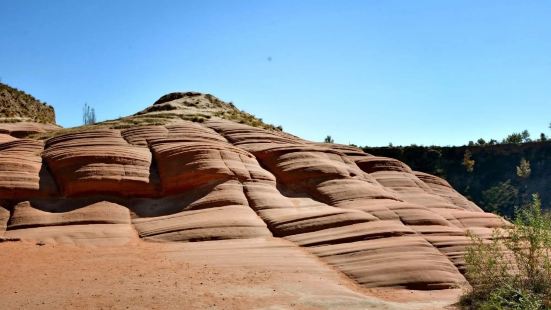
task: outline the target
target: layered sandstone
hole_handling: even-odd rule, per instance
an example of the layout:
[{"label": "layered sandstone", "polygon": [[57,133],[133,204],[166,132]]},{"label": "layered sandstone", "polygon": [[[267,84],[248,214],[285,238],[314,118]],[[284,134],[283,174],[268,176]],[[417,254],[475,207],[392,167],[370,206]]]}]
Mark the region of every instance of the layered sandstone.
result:
[{"label": "layered sandstone", "polygon": [[94,129],[85,131],[61,135],[47,140],[43,156],[57,181],[61,191],[65,196],[70,196],[99,193],[111,193],[119,195],[150,195],[154,192],[150,180],[151,152],[147,149],[131,145],[122,138],[120,131],[105,129]]},{"label": "layered sandstone", "polygon": [[53,195],[57,192],[57,188],[43,162],[41,154],[43,151],[43,142],[30,139],[20,139],[14,138],[0,143],[0,199],[26,199],[30,197],[47,196]]},{"label": "layered sandstone", "polygon": [[[253,244],[259,240],[284,240],[318,257],[364,287],[396,287],[426,290],[452,288],[465,282],[463,254],[470,243],[469,232],[489,239],[491,230],[506,224],[501,218],[483,211],[452,188],[445,180],[410,169],[406,164],[390,158],[372,156],[350,146],[310,142],[267,126],[254,127],[225,119],[235,108],[209,95],[194,93],[175,93],[163,97],[154,105],[134,117],[151,124],[129,126],[130,118],[56,133],[53,137],[41,136],[44,140],[21,139],[12,131],[5,131],[0,138],[0,197],[3,203],[0,209],[0,235],[41,242],[104,245],[124,245],[140,240],[163,242],[199,242],[213,240],[233,239]],[[187,118],[200,112],[207,116],[194,123]]]}]

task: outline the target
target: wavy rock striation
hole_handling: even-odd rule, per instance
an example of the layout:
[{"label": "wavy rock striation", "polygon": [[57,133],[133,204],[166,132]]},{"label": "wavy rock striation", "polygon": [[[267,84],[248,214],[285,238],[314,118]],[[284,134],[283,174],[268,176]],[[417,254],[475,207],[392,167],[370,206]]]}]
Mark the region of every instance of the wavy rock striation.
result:
[{"label": "wavy rock striation", "polygon": [[46,196],[54,195],[57,191],[56,186],[46,168],[42,163],[43,161],[41,155],[43,148],[43,142],[29,139],[15,139],[0,143],[0,199],[25,199],[29,197]]},{"label": "wavy rock striation", "polygon": [[134,195],[151,195],[154,191],[153,184],[150,180],[151,153],[148,149],[134,146],[125,141],[118,130],[98,129],[61,135],[47,140],[43,156],[51,170],[63,194],[69,196],[99,193],[108,193],[127,196]]},{"label": "wavy rock striation", "polygon": [[137,238],[131,223],[129,210],[121,205],[105,201],[95,203],[73,210],[61,211],[49,205],[40,205],[35,206],[28,201],[24,201],[15,205],[13,213],[10,218],[5,236],[9,238],[19,238],[27,240],[36,240],[42,242],[59,242],[73,244],[116,245],[124,245]]},{"label": "wavy rock striation", "polygon": [[175,117],[163,125],[132,126],[118,129],[113,122],[58,134],[44,142],[5,135],[0,141],[0,197],[4,202],[0,211],[0,232],[11,238],[49,242],[104,245],[130,243],[140,239],[161,242],[186,242],[228,239],[281,238],[306,250],[366,287],[399,287],[425,290],[451,288],[465,282],[463,254],[470,243],[468,232],[490,239],[491,229],[508,224],[496,215],[486,213],[458,193],[444,180],[424,173],[413,171],[405,164],[390,158],[376,157],[349,146],[310,142],[280,131],[249,126],[217,117],[210,109],[226,109],[223,102],[195,93],[178,93],[164,98],[139,115],[156,115],[190,107],[194,113],[204,105],[211,118],[198,124]]}]

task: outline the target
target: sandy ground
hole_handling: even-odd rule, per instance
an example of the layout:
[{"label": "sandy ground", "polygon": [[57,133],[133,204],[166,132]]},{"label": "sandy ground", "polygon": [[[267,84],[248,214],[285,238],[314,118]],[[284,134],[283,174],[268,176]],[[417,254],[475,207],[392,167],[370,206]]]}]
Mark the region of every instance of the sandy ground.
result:
[{"label": "sandy ground", "polygon": [[280,238],[237,240],[186,243],[158,243],[136,242],[130,245],[114,247],[98,247],[12,242],[0,243],[0,309],[275,309],[441,309],[457,300],[458,290],[427,292],[390,289],[363,289],[337,271],[320,262],[316,257]]}]

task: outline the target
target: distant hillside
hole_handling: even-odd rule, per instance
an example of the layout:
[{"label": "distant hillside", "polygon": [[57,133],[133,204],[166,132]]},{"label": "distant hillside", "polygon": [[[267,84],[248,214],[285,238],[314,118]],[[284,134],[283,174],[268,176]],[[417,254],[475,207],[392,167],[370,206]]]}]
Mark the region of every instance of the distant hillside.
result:
[{"label": "distant hillside", "polygon": [[[536,192],[540,194],[545,208],[551,209],[551,141],[516,144],[501,144],[480,146],[440,147],[409,146],[401,147],[364,147],[365,152],[375,155],[395,158],[408,164],[412,169],[438,175],[448,180],[451,185],[483,208],[489,211],[496,211],[509,216],[513,215],[514,206],[521,204],[523,199],[531,193]],[[522,158],[530,162],[531,174],[525,179],[517,176],[517,168]],[[473,172],[468,172],[463,163],[464,157],[467,150],[471,153],[471,158],[474,162]]]},{"label": "distant hillside", "polygon": [[41,123],[48,123],[55,124],[55,113],[54,108],[26,93],[2,83],[0,83],[0,123],[9,123],[23,121],[29,121]]}]

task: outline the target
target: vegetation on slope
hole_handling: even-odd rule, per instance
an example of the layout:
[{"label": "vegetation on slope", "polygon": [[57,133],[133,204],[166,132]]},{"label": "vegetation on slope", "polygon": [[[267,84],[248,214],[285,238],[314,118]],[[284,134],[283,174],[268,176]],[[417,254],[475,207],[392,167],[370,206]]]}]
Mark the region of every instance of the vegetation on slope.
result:
[{"label": "vegetation on slope", "polygon": [[196,92],[175,92],[163,96],[156,101],[153,105],[133,116],[147,115],[151,118],[155,118],[157,114],[171,115],[175,118],[181,118],[192,121],[201,122],[212,117],[216,117],[255,127],[263,128],[265,129],[282,131],[282,127],[264,123],[262,119],[235,107],[232,102],[227,103],[210,94],[204,94]]},{"label": "vegetation on slope", "polygon": [[542,212],[539,197],[534,193],[531,203],[517,211],[517,215],[513,225],[503,230],[496,230],[491,241],[487,242],[473,235],[474,245],[469,248],[465,257],[467,270],[466,276],[473,288],[461,298],[461,305],[468,309],[512,309],[535,310],[551,309],[551,216]]},{"label": "vegetation on slope", "polygon": [[456,189],[487,211],[498,213],[510,217],[514,217],[515,206],[521,205],[529,199],[529,193],[539,193],[545,209],[551,209],[551,187],[548,180],[551,175],[551,141],[545,141],[529,142],[518,144],[509,143],[505,144],[474,144],[470,146],[447,147],[431,146],[378,147],[365,147],[364,151],[373,155],[391,157],[403,161],[415,170],[437,175],[444,178]]},{"label": "vegetation on slope", "polygon": [[55,124],[55,113],[53,107],[45,103],[22,91],[2,83],[0,83],[0,122],[9,122],[30,121],[34,122]]},{"label": "vegetation on slope", "polygon": [[244,111],[237,109],[231,102],[227,103],[219,99],[212,95],[195,92],[179,92],[165,95],[160,98],[151,106],[133,115],[105,121],[96,122],[94,109],[86,104],[83,110],[83,126],[63,129],[53,132],[40,133],[32,136],[33,138],[42,140],[66,133],[77,132],[95,128],[127,129],[131,127],[153,125],[166,125],[183,120],[202,123],[210,119],[219,118],[269,130],[283,131],[282,127],[264,123],[262,119]]}]

